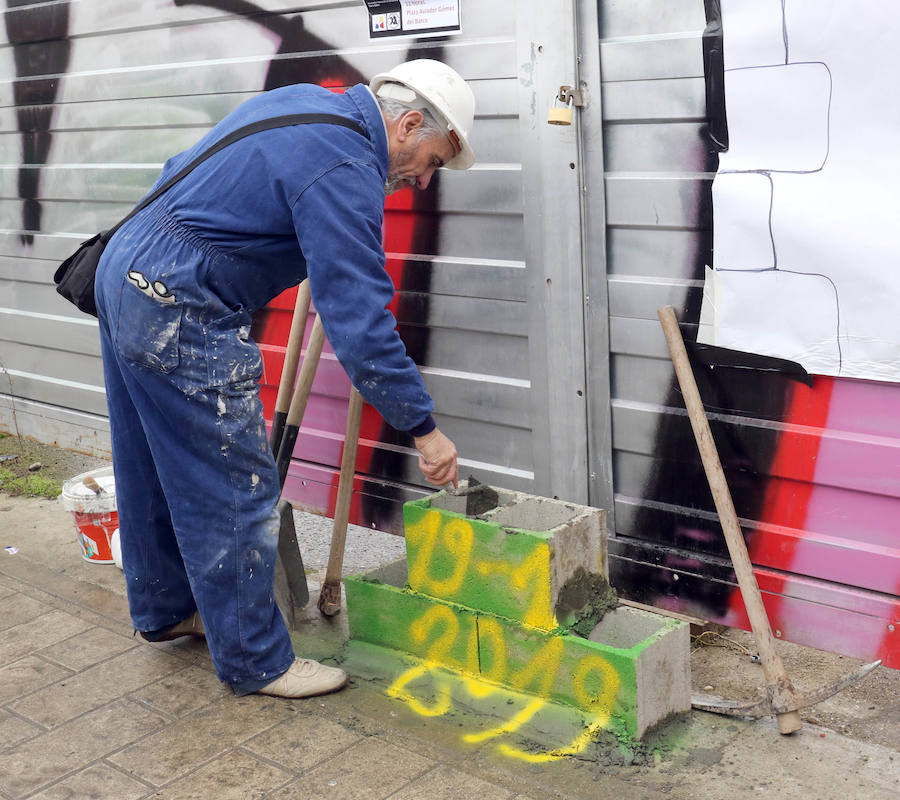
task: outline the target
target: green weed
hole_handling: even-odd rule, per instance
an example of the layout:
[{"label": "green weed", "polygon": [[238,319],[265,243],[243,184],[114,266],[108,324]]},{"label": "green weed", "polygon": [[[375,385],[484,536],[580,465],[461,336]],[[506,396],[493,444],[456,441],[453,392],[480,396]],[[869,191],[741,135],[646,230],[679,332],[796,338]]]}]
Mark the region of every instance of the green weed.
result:
[{"label": "green weed", "polygon": [[0,489],[11,495],[43,496],[52,500],[61,494],[61,485],[51,479],[38,475],[30,475],[19,477],[9,470],[0,468]]}]

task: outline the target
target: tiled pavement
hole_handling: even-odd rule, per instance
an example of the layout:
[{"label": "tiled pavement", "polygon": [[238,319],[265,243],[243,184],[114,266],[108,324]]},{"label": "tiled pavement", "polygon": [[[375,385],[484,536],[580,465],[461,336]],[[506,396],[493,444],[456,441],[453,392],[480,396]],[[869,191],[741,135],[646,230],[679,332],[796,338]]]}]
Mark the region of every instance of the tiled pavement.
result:
[{"label": "tiled pavement", "polygon": [[298,702],[255,696],[236,698],[215,677],[204,644],[189,640],[153,645],[131,635],[124,598],[20,561],[18,576],[0,572],[0,796],[11,799],[59,800],[75,798],[245,800],[250,797],[283,800],[321,797],[408,800],[416,798],[525,798],[514,790],[414,751],[415,740],[397,742],[376,724],[363,724],[351,714],[351,724],[330,719],[329,705],[343,702],[340,695]]},{"label": "tiled pavement", "polygon": [[[615,797],[619,800],[729,800],[766,795],[784,800],[892,800],[900,795],[900,757],[896,749],[867,744],[808,723],[793,737],[779,737],[772,720],[735,720],[697,712],[667,726],[660,740],[664,750],[640,762],[600,745],[595,756],[532,765],[498,756],[494,744],[461,746],[461,734],[468,729],[465,709],[439,717],[420,716],[385,694],[386,685],[359,664],[344,692],[298,702],[255,696],[236,698],[216,680],[204,643],[187,639],[152,645],[132,636],[120,572],[111,566],[86,565],[77,555],[68,515],[31,517],[40,504],[5,503],[0,521],[5,541],[21,548],[17,556],[0,555],[0,797],[4,800],[137,800],[141,798],[216,800],[327,798],[337,800],[509,800]],[[346,614],[327,620],[315,610],[315,596],[294,644],[300,654],[321,658],[338,652],[346,636]]]}]

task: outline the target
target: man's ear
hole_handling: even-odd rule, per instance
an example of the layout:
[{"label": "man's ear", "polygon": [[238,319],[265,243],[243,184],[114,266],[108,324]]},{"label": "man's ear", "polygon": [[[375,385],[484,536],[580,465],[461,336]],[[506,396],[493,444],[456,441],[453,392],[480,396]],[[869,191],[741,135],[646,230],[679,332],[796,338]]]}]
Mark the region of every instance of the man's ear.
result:
[{"label": "man's ear", "polygon": [[412,134],[416,132],[421,126],[424,120],[424,116],[420,110],[410,110],[402,115],[400,119],[397,131],[397,138],[402,143]]}]

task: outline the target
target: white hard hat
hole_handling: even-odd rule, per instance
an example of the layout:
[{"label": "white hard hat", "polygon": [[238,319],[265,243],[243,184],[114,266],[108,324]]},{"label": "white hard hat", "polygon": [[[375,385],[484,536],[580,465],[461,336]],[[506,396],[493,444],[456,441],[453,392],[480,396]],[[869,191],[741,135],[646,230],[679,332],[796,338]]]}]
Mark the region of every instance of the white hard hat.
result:
[{"label": "white hard hat", "polygon": [[419,59],[402,63],[385,73],[380,73],[371,79],[369,86],[374,94],[414,105],[417,97],[426,102],[439,124],[443,123],[447,127],[449,139],[458,147],[459,152],[444,165],[450,169],[465,170],[475,164],[475,156],[467,139],[473,125],[475,101],[471,88],[457,72],[442,62],[429,59]]}]

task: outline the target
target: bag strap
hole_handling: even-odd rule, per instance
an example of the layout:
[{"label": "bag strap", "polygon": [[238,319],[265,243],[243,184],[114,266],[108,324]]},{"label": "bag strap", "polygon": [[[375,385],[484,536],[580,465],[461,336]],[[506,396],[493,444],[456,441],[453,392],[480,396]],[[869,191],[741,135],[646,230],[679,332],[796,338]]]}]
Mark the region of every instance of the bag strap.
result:
[{"label": "bag strap", "polygon": [[307,113],[280,116],[256,121],[232,132],[215,143],[141,201],[131,212],[114,226],[102,234],[103,241],[107,243],[115,232],[131,218],[154,201],[187,175],[200,164],[226,147],[241,139],[258,132],[265,130],[296,125],[318,123],[339,125],[354,131],[368,139],[365,130],[356,122],[341,116],[322,113]]}]

